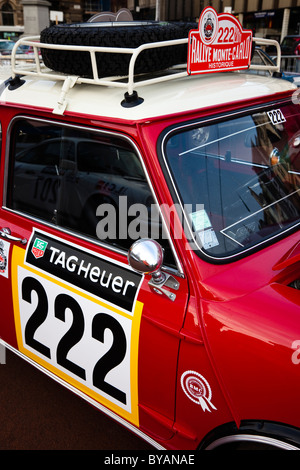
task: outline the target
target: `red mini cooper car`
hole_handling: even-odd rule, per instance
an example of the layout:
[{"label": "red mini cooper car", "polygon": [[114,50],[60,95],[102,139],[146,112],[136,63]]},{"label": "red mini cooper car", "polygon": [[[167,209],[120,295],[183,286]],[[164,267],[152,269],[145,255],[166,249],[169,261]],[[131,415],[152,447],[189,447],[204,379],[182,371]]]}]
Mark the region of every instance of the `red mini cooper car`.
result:
[{"label": "red mini cooper car", "polygon": [[[30,66],[19,65],[13,54],[11,71],[1,76],[0,94],[1,152],[0,269],[1,306],[0,343],[159,449],[195,450],[252,446],[286,449],[300,449],[300,291],[299,189],[300,173],[300,98],[296,86],[281,78],[277,65],[267,77],[234,69],[235,58],[249,60],[247,49],[238,42],[235,20],[229,20],[228,43],[215,30],[225,18],[206,12],[211,34],[195,51],[195,62],[210,59],[211,72],[190,74],[186,67],[188,34],[199,26],[182,24],[118,24],[56,25],[43,31],[40,38],[23,38],[16,44],[34,47],[36,62]],[[211,36],[224,53],[215,55]],[[230,47],[237,47],[233,58]]]}]

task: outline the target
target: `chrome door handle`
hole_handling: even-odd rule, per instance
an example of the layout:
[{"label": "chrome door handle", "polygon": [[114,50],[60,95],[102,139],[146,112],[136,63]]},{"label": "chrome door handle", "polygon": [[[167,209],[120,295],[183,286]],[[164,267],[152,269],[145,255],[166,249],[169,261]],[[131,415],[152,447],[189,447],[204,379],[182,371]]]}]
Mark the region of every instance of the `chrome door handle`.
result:
[{"label": "chrome door handle", "polygon": [[24,239],[12,236],[11,234],[11,230],[8,228],[3,228],[1,229],[0,230],[0,236],[9,240],[19,242],[22,244],[26,244],[27,243],[27,239],[25,237]]}]

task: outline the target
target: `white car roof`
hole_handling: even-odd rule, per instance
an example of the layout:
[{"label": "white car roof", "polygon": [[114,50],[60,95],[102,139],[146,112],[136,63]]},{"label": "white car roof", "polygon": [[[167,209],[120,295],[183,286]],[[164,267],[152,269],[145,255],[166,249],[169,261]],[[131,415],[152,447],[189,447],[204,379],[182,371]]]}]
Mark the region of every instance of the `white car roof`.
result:
[{"label": "white car roof", "polygon": [[[101,118],[117,118],[123,120],[136,121],[216,106],[250,99],[254,99],[287,91],[297,89],[296,86],[286,80],[245,73],[233,72],[215,73],[198,76],[188,76],[165,82],[161,82],[146,86],[137,87],[138,96],[144,99],[142,103],[132,107],[123,107],[121,103],[124,99],[124,90],[119,88],[104,86],[99,86],[82,83],[70,88],[65,96],[65,112],[85,114]],[[57,107],[57,103],[62,97],[62,90],[63,82],[55,79],[39,77],[21,77],[25,82],[18,88],[10,90],[8,86],[4,86],[4,76],[2,80],[0,103],[19,105],[21,107],[48,108],[52,113]]]}]

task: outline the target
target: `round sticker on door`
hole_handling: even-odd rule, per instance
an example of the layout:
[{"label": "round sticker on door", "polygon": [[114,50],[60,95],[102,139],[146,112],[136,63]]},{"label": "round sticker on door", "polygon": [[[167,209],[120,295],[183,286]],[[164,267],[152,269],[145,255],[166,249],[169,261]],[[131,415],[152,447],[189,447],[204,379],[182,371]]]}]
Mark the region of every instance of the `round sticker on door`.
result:
[{"label": "round sticker on door", "polygon": [[197,372],[193,371],[187,371],[181,375],[181,385],[183,390],[189,399],[198,404],[202,407],[203,411],[209,411],[218,409],[211,402],[212,397],[212,393],[209,384],[205,378]]}]

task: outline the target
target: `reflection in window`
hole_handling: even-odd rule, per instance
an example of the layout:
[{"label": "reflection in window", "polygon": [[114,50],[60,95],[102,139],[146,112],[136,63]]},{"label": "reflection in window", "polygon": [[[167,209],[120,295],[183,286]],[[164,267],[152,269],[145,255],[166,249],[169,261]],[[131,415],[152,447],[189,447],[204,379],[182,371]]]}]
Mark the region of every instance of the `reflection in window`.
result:
[{"label": "reflection in window", "polygon": [[[149,216],[154,203],[151,191],[139,159],[127,140],[87,130],[74,129],[70,127],[54,125],[33,120],[17,120],[13,128],[11,138],[12,146],[11,151],[10,184],[7,201],[8,206],[15,210],[41,219],[48,222],[106,242],[119,248],[126,249],[137,239],[151,236],[151,221]],[[167,260],[169,255],[169,243],[164,239],[160,241],[165,247]],[[158,229],[155,233],[162,239],[161,221],[157,218]],[[142,215],[134,213],[138,204],[142,209]]]},{"label": "reflection in window", "polygon": [[198,126],[174,133],[168,140],[165,149],[165,154],[198,247],[204,252],[214,257],[226,257],[242,252],[286,231],[300,223],[300,131],[300,119],[299,106],[290,105],[264,112],[256,112],[250,115],[205,126]]},{"label": "reflection in window", "polygon": [[3,4],[1,9],[2,15],[2,24],[5,26],[13,26],[14,24],[14,14],[13,9],[10,3],[8,2],[7,2]]}]

